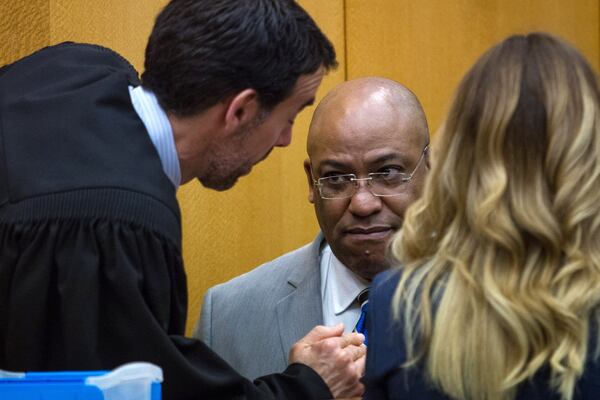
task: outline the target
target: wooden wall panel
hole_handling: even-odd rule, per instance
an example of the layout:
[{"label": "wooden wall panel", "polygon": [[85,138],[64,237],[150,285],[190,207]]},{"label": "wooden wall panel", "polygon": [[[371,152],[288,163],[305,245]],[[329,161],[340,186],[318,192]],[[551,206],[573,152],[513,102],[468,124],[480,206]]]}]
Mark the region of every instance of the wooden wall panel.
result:
[{"label": "wooden wall panel", "polygon": [[66,0],[50,0],[50,42],[53,44],[65,41],[70,41],[99,44],[113,49],[129,60],[138,71],[143,71],[144,52],[147,38],[152,28],[156,15],[167,1],[163,0],[146,0],[142,1],[120,0],[104,0],[88,1]]},{"label": "wooden wall panel", "polygon": [[49,0],[0,0],[0,66],[11,62],[29,54],[34,51],[49,44],[49,31],[50,24],[49,11]]},{"label": "wooden wall panel", "polygon": [[438,128],[447,109],[454,90],[464,74],[483,51],[510,34],[542,30],[559,35],[571,42],[583,52],[597,69],[600,61],[599,22],[599,0],[420,0],[346,0],[347,38],[347,66],[349,79],[367,75],[381,75],[397,80],[411,88],[423,103],[432,131]]}]

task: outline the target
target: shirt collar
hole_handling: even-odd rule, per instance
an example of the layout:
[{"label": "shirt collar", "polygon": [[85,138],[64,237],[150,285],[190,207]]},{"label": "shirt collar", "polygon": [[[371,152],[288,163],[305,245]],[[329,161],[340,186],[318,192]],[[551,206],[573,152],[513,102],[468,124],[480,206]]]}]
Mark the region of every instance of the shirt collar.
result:
[{"label": "shirt collar", "polygon": [[326,270],[325,284],[331,294],[332,306],[334,312],[337,316],[342,313],[350,307],[356,299],[359,293],[364,289],[369,286],[369,282],[361,278],[350,270],[340,261],[335,256],[331,250],[330,246],[326,245],[323,251],[322,259],[327,263]]},{"label": "shirt collar", "polygon": [[155,94],[151,91],[140,86],[135,87],[129,86],[130,95],[133,107],[145,126],[151,140],[158,153],[164,171],[177,190],[181,182],[181,173],[178,156],[176,149],[171,125],[165,112],[159,104]]}]

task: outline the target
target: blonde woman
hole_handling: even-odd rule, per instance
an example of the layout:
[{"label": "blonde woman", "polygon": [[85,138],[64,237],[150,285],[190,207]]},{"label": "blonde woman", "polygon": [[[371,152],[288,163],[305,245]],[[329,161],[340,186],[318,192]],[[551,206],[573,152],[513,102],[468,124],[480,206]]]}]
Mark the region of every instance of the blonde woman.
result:
[{"label": "blonde woman", "polygon": [[572,399],[600,399],[599,321],[600,285],[600,93],[597,75],[578,51],[555,37],[542,33],[510,37],[483,55],[464,78],[434,148],[434,163],[422,198],[408,210],[403,228],[391,244],[392,254],[404,268],[377,276],[371,295],[365,399]]}]

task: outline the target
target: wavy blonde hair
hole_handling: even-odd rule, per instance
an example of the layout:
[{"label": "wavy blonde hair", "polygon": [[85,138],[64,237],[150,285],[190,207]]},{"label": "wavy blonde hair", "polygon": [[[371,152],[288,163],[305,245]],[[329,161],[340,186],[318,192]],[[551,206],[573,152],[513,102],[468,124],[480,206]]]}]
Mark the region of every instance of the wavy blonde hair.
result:
[{"label": "wavy blonde hair", "polygon": [[548,368],[551,388],[565,399],[572,399],[575,384],[583,371],[590,343],[597,343],[600,295],[600,139],[599,88],[597,76],[579,52],[559,39],[543,33],[512,36],[485,53],[467,74],[460,85],[446,121],[436,139],[435,162],[427,181],[423,197],[408,210],[402,230],[391,243],[392,254],[405,269],[394,297],[394,311],[404,324],[410,366],[422,360],[430,380],[449,396],[459,399],[510,399],[515,397],[518,385],[536,374],[543,367]]}]

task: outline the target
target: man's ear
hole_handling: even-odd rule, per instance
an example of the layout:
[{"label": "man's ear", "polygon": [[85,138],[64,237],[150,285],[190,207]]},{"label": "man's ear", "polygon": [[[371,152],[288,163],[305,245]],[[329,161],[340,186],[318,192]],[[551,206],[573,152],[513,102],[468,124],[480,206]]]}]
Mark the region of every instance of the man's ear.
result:
[{"label": "man's ear", "polygon": [[307,159],[304,162],[304,169],[306,174],[309,190],[308,199],[310,203],[314,204],[317,195],[315,192],[316,189],[313,184],[313,179],[311,171],[311,166],[310,161],[311,160]]},{"label": "man's ear", "polygon": [[225,126],[228,131],[236,132],[240,126],[245,126],[257,116],[260,109],[257,92],[253,89],[245,89],[232,97],[227,106],[225,113]]}]

